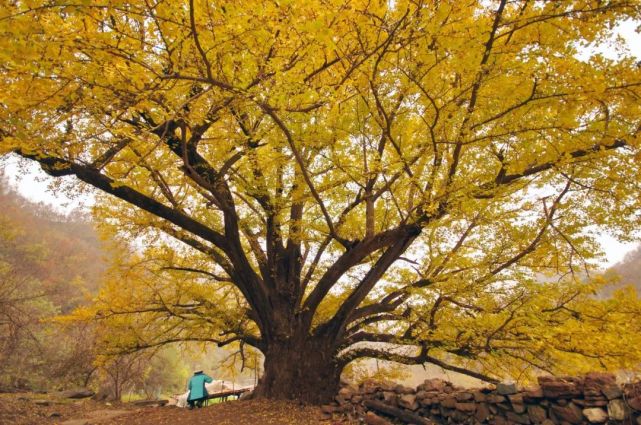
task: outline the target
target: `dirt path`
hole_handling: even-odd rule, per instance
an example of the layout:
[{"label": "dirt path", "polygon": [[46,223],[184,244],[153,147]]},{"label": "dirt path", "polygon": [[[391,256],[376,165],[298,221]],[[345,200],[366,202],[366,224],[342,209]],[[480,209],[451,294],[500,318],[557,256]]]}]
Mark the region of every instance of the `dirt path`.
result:
[{"label": "dirt path", "polygon": [[235,401],[211,405],[202,409],[191,410],[173,407],[139,407],[124,403],[112,404],[100,403],[89,399],[77,400],[66,400],[47,395],[25,393],[23,394],[0,394],[0,425],[156,425],[290,425],[353,425],[349,422],[337,420],[321,420],[322,415],[319,407],[301,405],[293,402],[257,400]]},{"label": "dirt path", "polygon": [[119,415],[132,413],[141,409],[137,407],[125,404],[109,405],[88,399],[77,400],[63,399],[52,395],[28,393],[12,394],[0,394],[0,425],[82,425],[111,419]]},{"label": "dirt path", "polygon": [[147,408],[103,421],[94,423],[101,425],[111,424],[116,425],[210,425],[310,425],[325,424],[330,425],[347,424],[347,422],[329,421],[321,421],[321,412],[318,407],[302,406],[298,404],[289,402],[279,402],[259,400],[250,400],[246,401],[236,401],[218,404],[201,409],[192,410],[168,407],[158,408]]},{"label": "dirt path", "polygon": [[111,423],[111,421],[120,416],[130,414],[132,411],[124,410],[94,410],[96,411],[87,412],[83,418],[67,420],[59,423],[59,425],[92,425],[98,423]]}]

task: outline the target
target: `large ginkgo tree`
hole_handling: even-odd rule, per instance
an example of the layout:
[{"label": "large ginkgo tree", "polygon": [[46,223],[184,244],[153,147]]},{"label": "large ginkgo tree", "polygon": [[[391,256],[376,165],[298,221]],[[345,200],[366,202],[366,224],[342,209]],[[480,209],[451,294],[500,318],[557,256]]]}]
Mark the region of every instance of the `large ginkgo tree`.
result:
[{"label": "large ginkgo tree", "polygon": [[604,230],[622,239],[632,238],[639,225],[640,190],[641,68],[623,48],[615,60],[594,53],[606,42],[618,49],[613,34],[624,21],[641,19],[638,0],[456,0],[281,0],[265,1],[147,0],[1,0],[0,5],[0,152],[35,161],[52,177],[70,176],[103,194],[96,207],[98,217],[148,245],[137,261],[148,269],[137,277],[111,282],[103,293],[98,316],[122,324],[118,340],[124,350],[136,350],[184,340],[251,345],[265,354],[264,373],[255,394],[320,402],[336,390],[342,369],[355,358],[372,357],[412,364],[431,363],[487,380],[532,371],[579,371],[594,367],[627,367],[640,360],[630,347],[638,337],[638,300],[629,292],[604,301],[594,296],[600,282],[589,276],[603,256],[595,237]]}]

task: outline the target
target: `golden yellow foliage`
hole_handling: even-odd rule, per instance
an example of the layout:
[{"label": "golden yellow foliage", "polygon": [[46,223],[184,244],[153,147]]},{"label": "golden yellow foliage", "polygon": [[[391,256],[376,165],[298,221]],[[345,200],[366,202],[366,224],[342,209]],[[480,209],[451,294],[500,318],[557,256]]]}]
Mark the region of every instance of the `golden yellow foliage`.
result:
[{"label": "golden yellow foliage", "polygon": [[[577,371],[596,365],[619,368],[638,361],[633,352],[622,352],[621,335],[635,336],[630,319],[638,310],[638,300],[628,293],[607,301],[595,301],[582,277],[603,258],[594,235],[605,228],[624,240],[632,238],[639,224],[639,153],[641,69],[633,58],[578,57],[581,50],[604,41],[623,20],[641,18],[638,0],[540,2],[520,1],[250,1],[242,2],[107,0],[69,4],[43,0],[0,2],[0,151],[38,161],[51,176],[72,175],[112,196],[100,200],[95,214],[152,247],[139,261],[161,261],[127,286],[118,281],[105,288],[103,305],[117,312],[126,306],[164,308],[163,312],[122,316],[122,340],[137,339],[127,321],[144,322],[153,338],[180,330],[180,337],[243,340],[266,353],[262,393],[278,397],[311,397],[308,385],[292,389],[296,375],[332,390],[338,381],[336,371],[360,355],[406,362],[430,362],[485,378],[535,369]],[[401,345],[406,351],[392,352],[379,344]],[[189,251],[166,240],[166,235],[184,243]],[[155,279],[143,275],[165,269]]]}]

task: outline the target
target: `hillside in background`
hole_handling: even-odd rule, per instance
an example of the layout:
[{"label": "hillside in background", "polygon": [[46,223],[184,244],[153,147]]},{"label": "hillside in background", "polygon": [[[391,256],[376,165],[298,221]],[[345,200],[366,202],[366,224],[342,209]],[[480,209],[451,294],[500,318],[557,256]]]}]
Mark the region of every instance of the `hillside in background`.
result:
[{"label": "hillside in background", "polygon": [[637,293],[641,294],[641,245],[634,250],[627,254],[623,260],[612,267],[607,272],[611,274],[614,273],[620,277],[620,282],[615,286],[619,287],[629,285],[631,285],[636,288]]},{"label": "hillside in background", "polygon": [[12,265],[15,273],[38,281],[47,295],[65,313],[82,301],[84,291],[94,293],[98,290],[102,276],[107,267],[106,254],[89,217],[80,213],[73,213],[67,216],[56,213],[48,205],[30,202],[8,186],[5,180],[1,178],[0,183],[0,222],[4,244],[0,249],[1,260]]},{"label": "hillside in background", "polygon": [[0,387],[8,389],[17,388],[42,388],[54,385],[83,385],[94,369],[91,348],[92,334],[86,325],[70,326],[63,329],[50,320],[57,315],[69,312],[97,291],[107,266],[105,253],[97,234],[88,218],[78,214],[64,216],[53,212],[49,206],[30,202],[10,188],[5,177],[0,173],[0,294]]}]

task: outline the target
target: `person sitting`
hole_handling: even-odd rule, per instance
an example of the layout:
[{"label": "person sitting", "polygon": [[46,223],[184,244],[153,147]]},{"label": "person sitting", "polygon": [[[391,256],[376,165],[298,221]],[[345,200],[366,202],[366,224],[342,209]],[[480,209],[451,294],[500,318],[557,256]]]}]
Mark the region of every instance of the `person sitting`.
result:
[{"label": "person sitting", "polygon": [[189,405],[189,409],[193,409],[195,406],[199,408],[203,407],[203,403],[207,398],[208,394],[204,383],[210,383],[214,380],[203,372],[202,368],[197,368],[193,375],[190,379],[188,384],[189,394],[187,401]]}]

